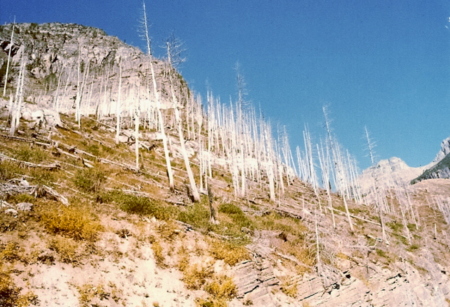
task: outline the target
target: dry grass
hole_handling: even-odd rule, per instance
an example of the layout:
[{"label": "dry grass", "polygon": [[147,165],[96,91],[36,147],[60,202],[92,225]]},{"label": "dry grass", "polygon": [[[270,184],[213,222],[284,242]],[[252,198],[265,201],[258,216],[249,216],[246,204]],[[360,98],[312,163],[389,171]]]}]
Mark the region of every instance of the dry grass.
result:
[{"label": "dry grass", "polygon": [[101,284],[97,285],[89,284],[84,284],[84,285],[77,287],[77,289],[79,293],[79,298],[80,306],[82,307],[99,306],[98,304],[92,304],[94,300],[102,300],[107,299],[109,298],[111,294],[107,291],[106,292],[105,286]]},{"label": "dry grass", "polygon": [[211,282],[207,283],[204,288],[207,292],[211,294],[215,298],[220,299],[224,299],[229,300],[236,296],[237,292],[236,286],[232,278],[228,276],[224,275],[215,275]]},{"label": "dry grass", "polygon": [[194,264],[186,268],[183,272],[183,280],[187,288],[193,290],[199,290],[213,274],[213,267],[207,264],[205,265]]},{"label": "dry grass", "polygon": [[71,238],[77,240],[96,241],[103,228],[98,219],[91,211],[88,206],[78,205],[75,204],[70,206],[62,206],[50,205],[44,207],[40,206],[39,211],[42,224],[43,224],[50,233],[63,235]]},{"label": "dry grass", "polygon": [[61,262],[66,263],[78,263],[82,256],[80,252],[78,252],[79,243],[74,240],[70,238],[66,238],[61,236],[55,236],[48,241],[48,248],[56,252],[59,256]]},{"label": "dry grass", "polygon": [[298,294],[298,290],[297,283],[294,282],[293,283],[291,278],[285,278],[282,280],[281,287],[281,291],[288,296],[294,298],[296,298]]},{"label": "dry grass", "polygon": [[23,307],[31,305],[29,304],[38,305],[39,303],[38,297],[32,292],[28,292],[22,295],[20,294],[21,288],[17,287],[10,275],[11,273],[11,269],[4,266],[4,264],[0,261],[0,306],[5,307]]},{"label": "dry grass", "polygon": [[210,250],[209,250],[211,254],[215,259],[224,260],[224,262],[231,266],[233,266],[238,263],[242,261],[250,259],[250,255],[248,251],[245,247],[235,245],[231,243],[217,240],[211,240],[210,243]]},{"label": "dry grass", "polygon": [[156,263],[158,266],[163,268],[167,266],[166,265],[164,261],[165,257],[164,256],[163,249],[160,243],[156,241],[152,243],[152,248]]}]

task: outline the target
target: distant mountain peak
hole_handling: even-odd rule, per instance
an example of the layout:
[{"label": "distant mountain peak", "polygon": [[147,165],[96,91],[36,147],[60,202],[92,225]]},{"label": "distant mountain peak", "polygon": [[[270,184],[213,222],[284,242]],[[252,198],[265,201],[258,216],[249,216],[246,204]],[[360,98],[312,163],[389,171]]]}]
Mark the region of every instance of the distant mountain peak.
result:
[{"label": "distant mountain peak", "polygon": [[437,163],[445,158],[450,152],[450,137],[448,137],[441,142],[441,146],[440,150],[433,161],[433,163]]}]

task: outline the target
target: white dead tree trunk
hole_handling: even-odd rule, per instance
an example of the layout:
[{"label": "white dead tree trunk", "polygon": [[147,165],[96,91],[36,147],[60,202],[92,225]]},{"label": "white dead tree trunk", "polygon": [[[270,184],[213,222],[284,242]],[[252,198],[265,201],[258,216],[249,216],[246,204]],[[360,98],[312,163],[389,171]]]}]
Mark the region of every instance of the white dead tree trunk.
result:
[{"label": "white dead tree trunk", "polygon": [[315,167],[313,152],[313,148],[312,144],[311,137],[308,127],[307,128],[306,125],[304,130],[303,135],[305,146],[306,155],[308,168],[309,182],[312,185],[314,193],[318,201],[320,211],[322,212],[322,208],[321,201],[318,190],[318,182]]},{"label": "white dead tree trunk", "polygon": [[[135,163],[136,171],[139,171],[140,167],[139,162],[139,145],[140,147],[139,140],[139,136],[140,118],[140,114],[141,114],[139,106],[140,102],[138,105],[135,109],[134,117],[135,125]],[[138,101],[139,102],[139,96],[138,98],[137,97]]]},{"label": "white dead tree trunk", "polygon": [[77,91],[75,99],[75,119],[78,124],[79,128],[80,126],[80,108],[82,91],[81,88],[81,75],[80,77],[81,71],[81,44],[82,43],[78,42],[78,52],[77,71]]},{"label": "white dead tree trunk", "polygon": [[11,36],[11,37],[9,46],[6,47],[10,49],[8,51],[8,55],[6,71],[4,78],[4,83],[3,96],[6,97],[6,90],[8,79],[8,77],[10,65],[11,54],[14,43],[14,37],[15,23],[15,19],[12,27]]},{"label": "white dead tree trunk", "polygon": [[121,59],[119,59],[119,71],[118,90],[118,95],[116,105],[116,133],[115,140],[116,144],[119,144],[119,140],[121,127],[121,102],[122,82],[122,66]]},{"label": "white dead tree trunk", "polygon": [[273,156],[273,148],[271,130],[270,126],[267,122],[266,124],[261,118],[261,122],[260,126],[262,127],[262,132],[264,136],[265,152],[263,156],[265,156],[263,163],[265,164],[269,187],[269,196],[271,201],[275,201],[275,181]]},{"label": "white dead tree trunk", "polygon": [[333,228],[336,228],[336,224],[333,205],[332,206],[332,201],[330,181],[330,173],[331,167],[330,165],[331,163],[327,146],[325,146],[327,151],[325,154],[323,146],[321,146],[317,145],[317,149],[321,171],[322,176],[323,186],[326,190],[328,203],[328,207],[332,216]]},{"label": "white dead tree trunk", "polygon": [[18,79],[17,80],[17,85],[15,98],[11,108],[11,119],[10,136],[14,135],[19,125],[21,113],[21,109],[23,98],[23,92],[25,72],[25,56],[22,52],[21,57],[21,62]]},{"label": "white dead tree trunk", "polygon": [[148,30],[149,28],[147,17],[146,10],[145,2],[143,2],[143,20],[142,24],[144,32],[145,39],[147,46],[147,54],[149,57],[152,79],[154,98],[157,104],[157,113],[159,125],[159,129],[162,137],[166,166],[169,181],[169,185],[170,189],[174,190],[174,179],[173,172],[170,160],[167,137],[165,132],[165,128],[164,121],[161,110],[161,103],[160,94],[157,87],[156,77],[153,62],[152,56],[151,41]]},{"label": "white dead tree trunk", "polygon": [[345,166],[339,143],[335,140],[332,134],[331,126],[327,108],[328,107],[324,106],[323,111],[324,116],[327,135],[327,143],[330,149],[332,160],[334,166],[334,170],[335,184],[336,188],[341,194],[343,201],[348,221],[351,231],[354,231],[354,229],[351,217],[348,206],[346,193],[345,192],[345,188],[347,185],[346,179],[344,174],[345,170]]},{"label": "white dead tree trunk", "polygon": [[200,197],[195,180],[194,175],[191,168],[188,155],[185,146],[185,142],[182,122],[179,109],[181,106],[177,97],[175,93],[174,82],[174,75],[176,66],[185,60],[181,57],[181,43],[172,37],[166,42],[168,65],[168,74],[170,83],[170,87],[175,117],[180,142],[181,152],[185,165],[188,176],[190,186],[190,190],[192,198],[196,202],[200,201]]},{"label": "white dead tree trunk", "polygon": [[[381,227],[382,231],[382,237],[384,242],[388,243],[385,227],[383,208],[382,202],[385,196],[384,193],[380,193],[378,182],[378,178],[375,173],[373,168],[371,175],[373,182],[373,190],[376,202],[375,206],[376,206],[380,220]],[[370,137],[367,127],[365,127],[365,135],[367,144],[367,148],[369,152],[369,156],[371,161],[371,166],[374,167],[376,162],[375,157],[375,153],[374,149],[376,145],[374,141]]]},{"label": "white dead tree trunk", "polygon": [[240,188],[240,196],[245,198],[246,192],[246,161],[245,134],[244,111],[245,98],[246,93],[245,86],[245,81],[243,77],[240,72],[240,67],[238,62],[236,65],[237,80],[238,98],[236,105],[236,145],[239,150],[240,170],[240,179],[241,183]]}]

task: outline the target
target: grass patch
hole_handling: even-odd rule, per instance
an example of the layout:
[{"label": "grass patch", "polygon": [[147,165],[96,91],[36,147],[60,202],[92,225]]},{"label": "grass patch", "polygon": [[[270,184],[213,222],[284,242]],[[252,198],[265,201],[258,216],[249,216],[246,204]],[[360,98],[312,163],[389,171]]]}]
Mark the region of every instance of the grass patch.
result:
[{"label": "grass patch", "polygon": [[49,249],[55,251],[59,256],[60,260],[64,263],[76,263],[80,261],[81,255],[78,251],[79,244],[74,240],[70,238],[66,238],[61,236],[55,236],[48,241],[48,245]]},{"label": "grass patch", "polygon": [[24,144],[20,144],[14,153],[14,158],[15,158],[22,161],[34,163],[38,164],[43,162],[44,161],[49,157],[49,153],[39,147],[33,147],[33,149],[30,145]]},{"label": "grass patch", "polygon": [[224,275],[215,275],[211,282],[207,283],[204,288],[207,292],[211,294],[214,298],[219,299],[224,299],[229,300],[236,296],[237,292],[236,286],[232,278],[228,276]]},{"label": "grass patch", "polygon": [[376,254],[380,257],[381,257],[385,258],[389,260],[390,259],[388,254],[383,250],[379,249],[376,249]]},{"label": "grass patch", "polygon": [[47,204],[45,207],[39,206],[38,211],[41,221],[45,227],[50,233],[63,235],[76,240],[97,241],[100,232],[103,231],[103,227],[98,220],[98,217],[94,215],[88,207],[80,205],[62,206],[52,206]]},{"label": "grass patch", "polygon": [[288,296],[294,298],[296,298],[298,294],[298,288],[296,283],[292,283],[288,278],[284,278],[286,279],[282,281],[281,286],[281,291]]},{"label": "grass patch", "polygon": [[407,251],[412,252],[417,250],[421,248],[420,247],[418,244],[411,244],[407,249]]},{"label": "grass patch", "polygon": [[51,186],[56,182],[58,171],[53,171],[38,169],[31,169],[30,171],[30,175],[32,178],[32,183],[37,184]]},{"label": "grass patch", "polygon": [[111,203],[115,203],[119,206],[121,210],[130,213],[142,215],[150,215],[162,220],[168,220],[176,215],[176,208],[172,207],[161,201],[144,197],[127,194],[123,192],[118,190],[114,190],[101,194],[99,200],[102,202]]},{"label": "grass patch", "polygon": [[232,266],[242,261],[250,259],[250,255],[248,251],[245,247],[239,246],[232,243],[216,240],[212,240],[210,243],[210,253],[215,259],[224,260],[224,262]]},{"label": "grass patch", "polygon": [[394,221],[392,222],[388,222],[385,224],[393,230],[391,231],[397,232],[401,231],[404,226],[403,225],[403,224],[396,222],[398,221]]},{"label": "grass patch", "polygon": [[256,224],[256,228],[261,229],[279,231],[285,232],[286,234],[290,234],[294,236],[304,238],[307,228],[302,224],[300,220],[290,217],[286,217],[274,212],[272,212],[267,215],[260,217],[255,217]]},{"label": "grass patch", "polygon": [[188,267],[183,271],[183,281],[188,289],[193,290],[197,290],[201,289],[204,284],[206,283],[207,279],[211,278],[213,274],[213,269],[211,266],[207,265],[202,266],[198,264],[193,265]]},{"label": "grass patch", "polygon": [[6,244],[1,244],[0,247],[0,260],[4,261],[11,262],[17,261],[22,259],[23,251],[23,250],[17,242],[11,241]]},{"label": "grass patch", "polygon": [[95,168],[83,169],[77,171],[74,178],[74,182],[77,187],[84,192],[89,193],[97,193],[101,191],[103,185],[106,181],[106,176],[103,170],[96,167]]},{"label": "grass patch", "polygon": [[163,268],[166,267],[164,260],[163,248],[162,247],[159,242],[153,242],[152,247],[152,248],[156,263],[158,266]]},{"label": "grass patch", "polygon": [[251,221],[244,213],[239,207],[233,204],[223,204],[219,206],[219,212],[227,215],[232,219],[233,223],[239,227],[239,229],[243,227],[250,228],[248,229],[253,229],[254,227],[252,222]]},{"label": "grass patch", "polygon": [[0,161],[0,181],[6,181],[15,178],[19,176],[23,173],[22,169],[17,165],[17,163],[10,161]]},{"label": "grass patch", "polygon": [[209,209],[204,204],[200,203],[194,203],[193,205],[188,207],[185,211],[181,211],[178,215],[177,219],[183,222],[204,230],[211,230],[210,217],[210,213]]},{"label": "grass patch", "polygon": [[89,284],[84,284],[84,285],[77,287],[77,289],[79,293],[79,298],[80,306],[84,307],[93,306],[99,306],[99,304],[94,304],[98,302],[96,302],[92,304],[95,299],[95,301],[100,300],[105,300],[109,298],[111,294],[107,291],[106,292],[105,286],[101,284],[97,285]]},{"label": "grass patch", "polygon": [[13,281],[10,276],[10,270],[4,267],[0,261],[0,306],[7,307],[16,307],[20,296],[19,294],[21,289],[17,287]]}]

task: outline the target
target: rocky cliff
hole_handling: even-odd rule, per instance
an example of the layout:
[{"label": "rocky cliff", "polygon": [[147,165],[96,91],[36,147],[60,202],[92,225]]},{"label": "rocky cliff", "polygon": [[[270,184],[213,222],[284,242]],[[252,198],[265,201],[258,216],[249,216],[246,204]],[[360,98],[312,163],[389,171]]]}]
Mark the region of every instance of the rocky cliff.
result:
[{"label": "rocky cliff", "polygon": [[[158,85],[161,89],[162,106],[167,109],[170,105],[165,103],[169,94],[167,86],[168,81],[164,72],[170,69],[164,62],[146,55],[138,48],[125,44],[116,37],[108,36],[103,30],[75,24],[50,23],[46,24],[26,24],[20,24],[0,26],[0,47],[3,51],[0,55],[0,84],[4,87],[8,54],[11,48],[11,71],[8,76],[7,89],[10,93],[15,90],[20,63],[23,59],[26,63],[25,99],[29,102],[56,107],[62,112],[70,112],[74,105],[76,95],[82,96],[82,110],[85,115],[97,113],[109,114],[115,111],[115,103],[119,98],[119,79],[121,79],[120,89],[121,93],[120,97],[125,112],[130,108],[135,108],[136,100],[140,101],[140,107],[142,111],[146,111],[155,106],[152,90],[147,80],[150,73],[149,60],[153,61],[155,66]],[[175,81],[177,90],[186,89],[183,78],[179,74]]]}]

